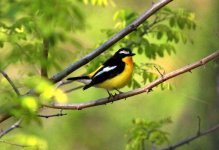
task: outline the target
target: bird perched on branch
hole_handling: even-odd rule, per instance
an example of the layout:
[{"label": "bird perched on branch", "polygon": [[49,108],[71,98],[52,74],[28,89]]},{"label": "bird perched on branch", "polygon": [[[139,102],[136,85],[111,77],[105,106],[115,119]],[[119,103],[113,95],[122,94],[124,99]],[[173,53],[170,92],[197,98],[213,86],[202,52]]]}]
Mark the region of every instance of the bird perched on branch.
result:
[{"label": "bird perched on branch", "polygon": [[79,80],[86,80],[86,85],[82,88],[85,90],[93,86],[106,89],[109,95],[112,96],[112,94],[108,91],[111,90],[116,90],[120,92],[121,91],[117,90],[123,87],[128,84],[128,83],[131,79],[133,71],[133,62],[132,58],[135,54],[128,48],[121,48],[111,57],[93,72],[85,76],[71,77],[67,79],[72,81]]}]

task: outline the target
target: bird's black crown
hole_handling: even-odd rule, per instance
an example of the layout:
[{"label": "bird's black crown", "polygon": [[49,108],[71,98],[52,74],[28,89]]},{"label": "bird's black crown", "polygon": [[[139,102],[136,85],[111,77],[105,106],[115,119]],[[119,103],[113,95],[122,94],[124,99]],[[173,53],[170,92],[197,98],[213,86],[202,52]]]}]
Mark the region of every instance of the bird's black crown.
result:
[{"label": "bird's black crown", "polygon": [[119,55],[124,57],[127,56],[133,56],[136,54],[132,53],[131,49],[127,48],[122,48],[118,50],[115,54],[115,55]]}]

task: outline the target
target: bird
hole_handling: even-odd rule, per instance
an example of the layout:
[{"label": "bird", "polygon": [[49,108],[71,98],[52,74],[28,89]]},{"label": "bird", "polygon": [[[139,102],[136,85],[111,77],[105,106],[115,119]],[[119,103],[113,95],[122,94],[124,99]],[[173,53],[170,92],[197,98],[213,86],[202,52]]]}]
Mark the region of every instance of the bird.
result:
[{"label": "bird", "polygon": [[128,84],[132,77],[134,66],[133,60],[132,58],[135,54],[128,48],[120,48],[115,54],[108,59],[94,71],[87,75],[73,77],[67,78],[67,80],[74,81],[81,81],[85,80],[87,84],[83,87],[83,91],[91,87],[96,87],[106,89],[110,97],[111,96],[113,95],[108,91],[111,90],[116,90],[120,93],[122,93],[119,89],[123,87]]}]

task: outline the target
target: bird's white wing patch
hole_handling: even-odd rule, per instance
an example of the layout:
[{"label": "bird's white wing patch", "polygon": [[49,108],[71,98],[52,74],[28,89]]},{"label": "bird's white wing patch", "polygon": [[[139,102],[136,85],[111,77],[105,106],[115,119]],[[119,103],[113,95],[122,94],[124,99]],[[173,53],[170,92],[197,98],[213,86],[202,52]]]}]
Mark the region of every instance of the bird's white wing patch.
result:
[{"label": "bird's white wing patch", "polygon": [[122,54],[130,54],[130,52],[125,50],[123,50],[118,53]]},{"label": "bird's white wing patch", "polygon": [[108,72],[116,68],[118,66],[108,66],[110,67],[106,67],[95,75],[94,77],[101,75],[103,73]]}]

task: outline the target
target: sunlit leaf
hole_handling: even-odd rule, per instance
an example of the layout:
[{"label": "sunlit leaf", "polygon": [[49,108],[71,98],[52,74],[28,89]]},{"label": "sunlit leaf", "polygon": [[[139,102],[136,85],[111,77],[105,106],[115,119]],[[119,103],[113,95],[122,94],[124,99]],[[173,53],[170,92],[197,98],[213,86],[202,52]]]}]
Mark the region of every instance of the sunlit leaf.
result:
[{"label": "sunlit leaf", "polygon": [[37,101],[34,97],[26,96],[21,99],[21,103],[22,107],[23,107],[29,110],[29,111],[34,112],[38,109],[38,105]]},{"label": "sunlit leaf", "polygon": [[28,86],[32,88],[34,88],[34,89],[38,94],[39,92],[39,95],[40,99],[46,102],[46,101],[50,101],[57,100],[59,102],[67,102],[67,97],[65,93],[60,89],[56,88],[52,83],[45,79],[41,78],[40,78],[36,76],[37,77],[31,78],[30,79],[25,81]]},{"label": "sunlit leaf", "polygon": [[48,145],[46,141],[46,140],[43,139],[39,137],[33,135],[27,134],[15,134],[17,135],[13,138],[15,138],[17,143],[21,145],[24,145],[32,149],[48,150],[46,149],[48,149]]},{"label": "sunlit leaf", "polygon": [[66,103],[68,99],[66,94],[60,89],[56,89],[54,93],[55,100],[60,103]]}]

